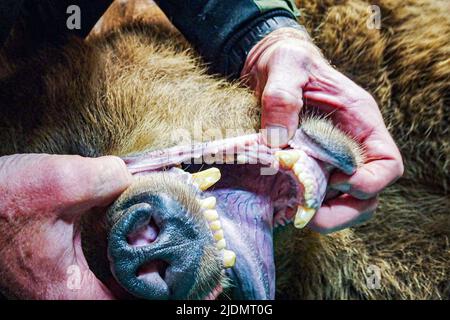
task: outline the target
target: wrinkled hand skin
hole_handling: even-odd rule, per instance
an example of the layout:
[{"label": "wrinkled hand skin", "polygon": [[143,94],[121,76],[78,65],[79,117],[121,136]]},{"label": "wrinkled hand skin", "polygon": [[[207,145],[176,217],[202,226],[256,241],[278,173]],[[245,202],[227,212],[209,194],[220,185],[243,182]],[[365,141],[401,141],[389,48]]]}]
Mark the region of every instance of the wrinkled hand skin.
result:
[{"label": "wrinkled hand skin", "polygon": [[[262,104],[262,127],[271,132],[270,128],[276,128],[279,132],[279,145],[284,146],[294,133],[298,125],[300,112],[304,106],[317,108],[322,112],[329,114],[335,124],[351,136],[363,146],[366,160],[356,173],[350,176],[336,172],[330,178],[330,193],[338,194],[338,196],[328,198],[309,225],[312,229],[324,233],[333,232],[367,220],[371,217],[377,206],[377,195],[385,188],[402,176],[404,168],[401,155],[385,125],[380,111],[373,97],[366,91],[331,66],[312,42],[306,32],[290,28],[283,28],[273,32],[258,43],[250,52],[241,75],[260,99]],[[274,146],[268,134],[268,144]]]},{"label": "wrinkled hand skin", "polygon": [[[94,214],[93,212],[108,205],[130,185],[132,179],[124,164],[119,158],[107,157],[92,159],[75,156],[59,156],[31,154],[0,157],[0,291],[9,298],[24,299],[112,299],[113,295],[108,290],[94,275],[89,269],[81,248],[80,234],[78,224],[82,214]],[[79,266],[81,277],[78,291],[68,284],[70,266]]]}]

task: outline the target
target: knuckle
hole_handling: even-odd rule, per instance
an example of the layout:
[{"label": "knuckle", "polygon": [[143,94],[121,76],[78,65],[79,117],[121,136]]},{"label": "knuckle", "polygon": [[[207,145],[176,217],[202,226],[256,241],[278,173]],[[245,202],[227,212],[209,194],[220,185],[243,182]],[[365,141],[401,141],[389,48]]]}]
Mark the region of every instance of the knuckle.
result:
[{"label": "knuckle", "polygon": [[350,88],[351,86],[351,90],[346,90],[349,99],[348,104],[352,105],[353,104],[361,105],[365,105],[373,109],[379,109],[378,104],[372,94],[362,87],[357,84],[353,82],[349,82],[351,83]]},{"label": "knuckle", "polygon": [[364,99],[364,100],[368,101],[371,105],[377,107],[378,109],[378,104],[372,94],[366,90],[364,88],[360,87],[362,91],[362,94],[361,94]]},{"label": "knuckle", "polygon": [[288,40],[283,40],[285,41],[280,42],[277,48],[274,49],[274,58],[287,57],[291,58],[292,62],[297,62],[296,64],[300,63],[300,65],[311,63],[316,54],[317,49],[313,46],[304,42],[301,43]]},{"label": "knuckle", "polygon": [[352,195],[354,197],[360,200],[366,200],[370,199],[374,197],[380,192],[379,187],[380,185],[385,184],[381,180],[381,178],[375,177],[374,177],[372,181],[368,182],[370,181],[364,180],[355,182],[351,185],[351,189],[348,193]]},{"label": "knuckle", "polygon": [[63,158],[55,157],[50,159],[46,165],[47,171],[49,172],[48,177],[48,183],[56,187],[65,187],[68,180],[72,180],[74,173],[76,169],[74,165],[73,161]]},{"label": "knuckle", "polygon": [[355,189],[352,193],[353,196],[360,200],[368,200],[374,197],[378,194],[379,190],[377,186],[378,184],[373,184],[368,185],[362,185]]},{"label": "knuckle", "polygon": [[302,104],[302,99],[296,95],[284,89],[277,87],[271,87],[266,89],[262,97],[262,104],[265,109],[280,108],[284,108],[288,109],[292,107],[296,108]]},{"label": "knuckle", "polygon": [[52,157],[46,165],[48,173],[47,182],[53,193],[60,201],[66,202],[83,198],[88,189],[82,188],[81,184],[85,185],[89,180],[92,175],[89,171],[87,166],[83,162],[83,158],[78,156],[71,156],[69,157]]},{"label": "knuckle", "polygon": [[309,225],[310,228],[314,231],[323,234],[331,233],[336,227],[334,224],[329,221],[329,219],[325,219],[320,217],[316,217]]},{"label": "knuckle", "polygon": [[396,161],[396,166],[395,171],[396,169],[397,175],[396,180],[402,177],[404,173],[405,170],[403,161],[401,157]]}]

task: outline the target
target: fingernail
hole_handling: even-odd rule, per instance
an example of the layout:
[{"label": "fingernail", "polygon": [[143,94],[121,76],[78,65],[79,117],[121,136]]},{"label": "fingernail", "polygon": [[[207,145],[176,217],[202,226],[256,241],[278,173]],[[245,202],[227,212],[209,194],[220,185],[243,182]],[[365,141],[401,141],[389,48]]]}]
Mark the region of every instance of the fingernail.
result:
[{"label": "fingernail", "polygon": [[124,162],[121,158],[114,156],[110,156],[112,161],[116,161],[114,162],[116,163],[118,168],[117,171],[119,175],[120,173],[120,178],[123,184],[131,184],[132,182],[132,177],[126,166]]},{"label": "fingernail", "polygon": [[351,187],[351,185],[347,183],[344,183],[340,184],[335,184],[328,186],[333,189],[344,193],[348,193],[350,191]]},{"label": "fingernail", "polygon": [[266,127],[266,142],[269,146],[274,147],[281,147],[287,145],[288,141],[288,130],[287,128],[282,126],[271,125]]},{"label": "fingernail", "polygon": [[127,170],[125,165],[121,159],[113,156],[107,156],[95,159],[100,163],[100,169],[98,173],[98,188],[99,186],[98,195],[104,195],[109,196],[112,194],[121,192],[130,185],[132,181],[131,176]]},{"label": "fingernail", "polygon": [[374,213],[374,211],[369,211],[371,212],[364,212],[354,219],[343,224],[330,229],[325,231],[326,234],[332,233],[357,226],[362,224],[368,221],[373,217]]}]

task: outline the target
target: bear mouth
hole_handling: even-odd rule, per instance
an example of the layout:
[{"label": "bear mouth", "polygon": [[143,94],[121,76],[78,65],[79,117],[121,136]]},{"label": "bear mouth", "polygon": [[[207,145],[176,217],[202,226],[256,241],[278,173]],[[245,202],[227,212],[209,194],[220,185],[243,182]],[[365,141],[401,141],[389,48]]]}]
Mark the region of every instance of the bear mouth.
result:
[{"label": "bear mouth", "polygon": [[[310,156],[314,151],[310,144],[298,141],[291,142],[287,150],[269,148],[263,143],[261,135],[255,134],[204,143],[195,143],[191,145],[158,150],[125,157],[124,160],[131,172],[136,175],[146,175],[163,171],[192,186],[197,190],[196,195],[199,202],[204,204],[204,215],[210,227],[211,235],[216,243],[217,250],[223,254],[231,252],[235,256],[224,258],[224,268],[227,278],[231,280],[231,297],[239,299],[275,299],[275,266],[273,244],[273,227],[283,226],[293,221],[297,227],[304,227],[312,217],[324,198],[329,167],[322,162]],[[144,238],[143,244],[153,241],[158,228],[149,226],[140,231],[140,236],[136,238],[133,234],[128,237],[137,246]],[[152,277],[155,273],[162,274],[166,270],[163,264],[153,262],[142,270],[141,277]],[[222,292],[221,282],[217,282],[212,290],[203,298],[214,299]]]},{"label": "bear mouth", "polygon": [[[274,222],[276,226],[292,222],[294,217],[303,210],[318,210],[324,198],[329,174],[333,167],[339,167],[344,173],[351,174],[356,170],[356,165],[351,160],[339,159],[339,163],[333,158],[328,155],[309,137],[299,128],[296,134],[285,149],[267,147],[261,134],[256,134],[231,138],[203,143],[197,143],[131,155],[123,158],[130,172],[135,175],[142,175],[161,171],[172,172],[179,175],[180,179],[189,184],[194,184],[197,189],[203,192],[212,186],[216,188],[245,189],[257,194],[266,193],[274,203],[275,217]],[[264,190],[267,184],[273,183],[271,177],[281,177],[280,189]],[[218,168],[218,174],[205,170],[212,167]],[[302,228],[301,221],[297,221],[296,226]],[[286,189],[292,190],[286,197]]]}]

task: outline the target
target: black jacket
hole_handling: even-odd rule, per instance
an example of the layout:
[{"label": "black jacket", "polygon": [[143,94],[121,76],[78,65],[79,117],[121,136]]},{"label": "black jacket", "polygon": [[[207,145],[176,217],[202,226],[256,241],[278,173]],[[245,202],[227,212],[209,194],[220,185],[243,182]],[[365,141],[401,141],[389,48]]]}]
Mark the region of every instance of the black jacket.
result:
[{"label": "black jacket", "polygon": [[[284,26],[297,27],[296,17],[298,12],[292,0],[154,0],[176,26],[199,52],[210,65],[214,71],[233,77],[238,76],[248,53],[252,46],[263,37],[272,31]],[[56,11],[61,18],[58,26],[51,27],[55,29],[65,28],[65,20],[68,16],[66,12],[67,6],[74,4],[79,6],[82,14],[81,19],[85,16],[95,17],[83,26],[90,29],[112,0],[73,0],[69,1],[55,0],[0,0],[0,44],[4,42],[8,35],[14,22],[20,14],[22,8],[26,2],[35,2],[34,6],[43,6],[45,11]],[[50,24],[59,19],[48,19]]]}]

